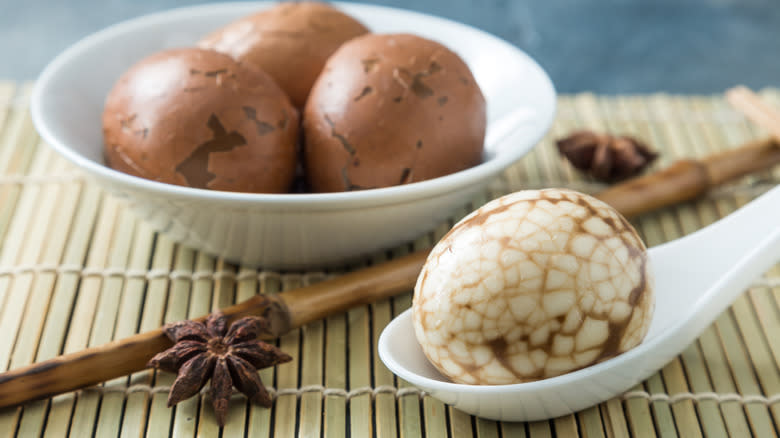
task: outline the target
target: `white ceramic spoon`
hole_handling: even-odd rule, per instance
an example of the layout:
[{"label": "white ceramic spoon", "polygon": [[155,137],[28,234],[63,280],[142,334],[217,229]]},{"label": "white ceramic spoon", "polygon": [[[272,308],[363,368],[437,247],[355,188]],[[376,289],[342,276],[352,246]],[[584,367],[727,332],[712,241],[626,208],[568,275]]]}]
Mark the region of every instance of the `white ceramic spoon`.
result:
[{"label": "white ceramic spoon", "polygon": [[560,376],[528,383],[488,386],[453,384],[436,371],[423,354],[414,334],[411,309],[392,320],[381,335],[378,346],[380,358],[396,375],[444,402],[468,413],[486,418],[507,421],[530,421],[551,418],[575,412],[617,396],[651,375],[683,350],[760,275],[780,259],[780,185],[722,220],[680,239],[649,249],[656,287],[656,307],[648,334],[640,345],[617,357],[590,367]]}]

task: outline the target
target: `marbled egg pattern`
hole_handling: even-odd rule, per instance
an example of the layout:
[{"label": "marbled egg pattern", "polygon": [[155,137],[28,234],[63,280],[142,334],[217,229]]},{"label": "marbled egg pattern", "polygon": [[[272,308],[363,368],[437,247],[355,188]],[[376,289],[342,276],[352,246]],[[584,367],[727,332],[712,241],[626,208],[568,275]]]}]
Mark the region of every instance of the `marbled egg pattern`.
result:
[{"label": "marbled egg pattern", "polygon": [[638,344],[647,332],[654,305],[652,286],[645,246],[631,225],[614,209],[595,198],[569,190],[548,189],[537,191],[521,191],[492,201],[463,219],[434,247],[417,281],[413,304],[415,333],[427,357],[441,372],[456,382],[471,384],[507,384],[541,379],[566,373],[596,363],[625,351]]}]

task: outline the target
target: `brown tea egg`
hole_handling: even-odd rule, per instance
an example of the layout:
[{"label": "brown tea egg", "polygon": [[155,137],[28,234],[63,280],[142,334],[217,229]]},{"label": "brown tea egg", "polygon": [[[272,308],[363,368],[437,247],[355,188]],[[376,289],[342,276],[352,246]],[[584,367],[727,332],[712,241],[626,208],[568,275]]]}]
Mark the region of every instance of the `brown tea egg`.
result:
[{"label": "brown tea egg", "polygon": [[272,78],[258,69],[239,63],[228,56],[214,51],[193,48],[167,50],[147,57],[132,67],[119,79],[107,97],[102,118],[104,138],[104,153],[107,164],[112,168],[137,176],[161,182],[199,188],[240,192],[279,193],[289,191],[294,178],[297,160],[298,112]]},{"label": "brown tea egg", "polygon": [[198,45],[203,48],[213,49],[230,55],[236,59],[253,65],[269,73],[288,94],[295,106],[302,108],[312,86],[329,56],[346,41],[369,32],[365,26],[352,17],[325,3],[315,2],[283,2],[271,8],[235,21],[205,37]]},{"label": "brown tea egg", "polygon": [[316,192],[331,192],[385,187],[421,181],[453,173],[481,163],[486,124],[486,102],[468,67],[458,55],[439,43],[417,36],[405,34],[369,34],[354,39],[341,46],[328,61],[312,90],[303,115],[304,139],[304,164],[311,189]]},{"label": "brown tea egg", "polygon": [[560,375],[597,363],[626,351],[639,344],[647,332],[654,307],[652,280],[645,246],[633,227],[616,210],[593,197],[569,190],[548,189],[517,192],[490,202],[464,218],[433,248],[417,280],[413,301],[413,323],[416,336],[426,356],[439,371],[457,383],[498,385],[532,381]]}]

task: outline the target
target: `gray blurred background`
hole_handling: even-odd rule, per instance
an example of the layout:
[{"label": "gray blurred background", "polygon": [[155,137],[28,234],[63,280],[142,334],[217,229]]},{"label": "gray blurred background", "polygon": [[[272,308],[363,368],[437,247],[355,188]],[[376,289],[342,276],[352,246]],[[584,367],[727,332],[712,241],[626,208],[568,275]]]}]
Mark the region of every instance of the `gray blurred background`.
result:
[{"label": "gray blurred background", "polygon": [[[780,0],[490,0],[486,1],[468,0],[366,0],[362,2],[403,8],[438,15],[480,28],[509,41],[533,56],[551,76],[559,92],[637,93],[663,91],[679,93],[715,93],[740,82],[756,89],[768,86],[780,87]],[[165,9],[209,2],[204,1],[144,0],[0,0],[0,79],[34,79],[52,57],[82,37],[116,22]]]}]

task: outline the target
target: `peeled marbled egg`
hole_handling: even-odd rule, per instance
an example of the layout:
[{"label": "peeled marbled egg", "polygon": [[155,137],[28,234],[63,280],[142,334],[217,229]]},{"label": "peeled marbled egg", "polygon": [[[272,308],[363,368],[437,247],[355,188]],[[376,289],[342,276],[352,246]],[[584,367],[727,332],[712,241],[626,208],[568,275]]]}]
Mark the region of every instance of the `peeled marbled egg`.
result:
[{"label": "peeled marbled egg", "polygon": [[439,371],[457,383],[498,385],[532,381],[560,375],[597,363],[626,351],[639,344],[648,331],[654,306],[653,284],[645,246],[631,224],[612,207],[590,196],[570,190],[547,189],[522,191],[491,201],[459,222],[432,250],[417,280],[413,302],[413,322],[416,336],[426,356]]},{"label": "peeled marbled egg", "polygon": [[418,182],[454,173],[481,164],[486,126],[486,101],[467,64],[454,52],[438,42],[409,34],[369,34],[352,39],[343,45],[330,57],[312,89],[303,113],[304,148],[303,157],[306,178],[313,192],[334,192],[380,188]]},{"label": "peeled marbled egg", "polygon": [[281,2],[257,13],[243,17],[212,33],[199,42],[198,46],[225,53],[240,61],[257,67],[268,73],[290,97],[296,107],[303,108],[312,86],[329,57],[346,41],[369,32],[363,24],[328,3],[316,1]]},{"label": "peeled marbled egg", "polygon": [[292,186],[297,161],[298,113],[282,90],[266,73],[215,51],[191,48],[165,50],[151,55],[138,62],[120,77],[106,98],[102,119],[105,162],[116,170],[155,181],[197,188],[237,192],[284,193]]}]

